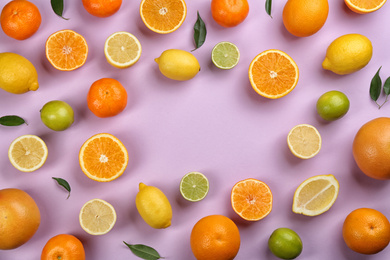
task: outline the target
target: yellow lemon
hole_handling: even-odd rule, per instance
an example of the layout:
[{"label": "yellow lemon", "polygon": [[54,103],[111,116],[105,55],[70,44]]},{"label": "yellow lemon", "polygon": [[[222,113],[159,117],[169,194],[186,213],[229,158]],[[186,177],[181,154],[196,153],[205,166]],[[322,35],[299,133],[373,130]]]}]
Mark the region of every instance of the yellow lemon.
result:
[{"label": "yellow lemon", "polygon": [[152,227],[158,229],[168,228],[171,224],[172,214],[172,209],[168,199],[163,192],[159,189],[153,186],[148,186],[143,183],[139,183],[139,191],[136,197],[136,206],[139,213],[146,223]]},{"label": "yellow lemon", "polygon": [[183,81],[191,79],[196,76],[196,75],[200,70],[200,66],[198,61],[194,55],[186,51],[177,49],[170,49],[165,51],[157,58],[155,60],[159,66],[160,72],[166,77],[174,80]]},{"label": "yellow lemon", "polygon": [[38,75],[36,70],[32,63],[21,55],[13,53],[6,52],[4,53],[0,53],[0,88],[1,88],[8,92],[16,94],[21,94],[33,90],[33,91],[37,90],[39,86],[38,81]]},{"label": "yellow lemon", "polygon": [[360,34],[346,34],[334,40],[329,46],[326,53],[326,56],[322,64],[322,67],[335,73],[341,75],[349,74],[357,71],[361,69],[367,65],[371,59],[373,51],[373,48],[370,40],[366,37]]}]

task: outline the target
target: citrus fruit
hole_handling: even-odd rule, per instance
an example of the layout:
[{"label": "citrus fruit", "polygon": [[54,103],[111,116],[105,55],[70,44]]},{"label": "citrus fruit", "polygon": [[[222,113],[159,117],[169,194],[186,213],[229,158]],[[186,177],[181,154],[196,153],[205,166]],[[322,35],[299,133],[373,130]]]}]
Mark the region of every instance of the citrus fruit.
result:
[{"label": "citrus fruit", "polygon": [[386,248],[390,240],[390,224],[385,215],[375,209],[367,208],[360,208],[351,212],[346,218],[343,225],[342,232],[344,240],[348,247],[354,251],[363,254],[376,254]]},{"label": "citrus fruit", "polygon": [[104,49],[105,56],[108,62],[113,66],[119,68],[126,68],[131,66],[135,64],[139,59],[141,55],[142,50],[141,45],[137,38],[133,35],[127,32],[120,31],[122,32],[117,32],[110,35],[105,42]]},{"label": "citrus fruit", "polygon": [[238,48],[237,47],[237,46],[232,43],[228,42],[219,42],[219,43],[215,45],[212,51],[212,61],[216,67],[220,68],[221,69],[231,69],[237,65],[239,61],[240,57],[240,53]]},{"label": "citrus fruit", "polygon": [[220,25],[224,27],[232,27],[236,26],[241,23],[245,20],[249,12],[249,5],[247,0],[211,0],[211,13],[214,20]]},{"label": "citrus fruit", "polygon": [[40,111],[41,120],[47,127],[55,131],[62,131],[67,129],[73,124],[74,120],[74,113],[72,107],[68,104],[66,102],[57,100],[47,102]]},{"label": "citrus fruit", "polygon": [[349,110],[350,104],[348,97],[343,93],[339,91],[329,91],[320,96],[320,97],[317,101],[316,106],[317,112],[322,118],[326,120],[331,121],[338,119],[344,116]]},{"label": "citrus fruit", "polygon": [[147,27],[151,30],[157,33],[164,34],[170,33],[176,31],[183,23],[186,17],[187,11],[186,4],[184,0],[142,0],[140,6],[140,15],[142,20]]},{"label": "citrus fruit", "polygon": [[107,17],[112,15],[116,13],[120,8],[122,3],[122,0],[82,0],[83,5],[87,12],[94,16],[104,18],[102,17]]},{"label": "citrus fruit", "polygon": [[115,116],[124,110],[127,105],[127,92],[120,82],[114,79],[110,78],[103,78],[96,81],[92,84],[90,88],[87,96],[87,100],[88,108],[97,116],[102,118]]},{"label": "citrus fruit", "polygon": [[85,253],[84,248],[82,243],[79,239],[72,235],[66,234],[59,234],[49,239],[45,245],[42,251],[40,260],[70,260],[74,259],[81,260],[85,260]]},{"label": "citrus fruit", "polygon": [[237,182],[233,187],[231,193],[231,204],[234,211],[241,217],[246,220],[251,221],[257,221],[264,218],[270,213],[272,209],[273,197],[270,189],[267,184],[261,181],[254,179],[250,178]]},{"label": "citrus fruit", "polygon": [[168,199],[162,191],[156,187],[152,186],[145,185],[144,183],[139,183],[139,191],[136,196],[136,206],[139,213],[145,222],[150,226],[156,229],[161,229],[169,227],[171,225],[172,215],[172,209]]},{"label": "citrus fruit", "polygon": [[386,2],[386,0],[345,0],[345,4],[353,11],[357,13],[362,14],[370,13],[376,11],[382,7]]},{"label": "citrus fruit", "polygon": [[352,150],[354,159],[361,171],[370,177],[381,180],[390,179],[390,148],[389,150],[390,142],[390,118],[384,117],[380,117],[372,120],[364,124],[358,131],[354,138]]},{"label": "citrus fruit", "polygon": [[41,15],[39,10],[35,4],[26,0],[15,0],[11,1],[3,7],[0,17],[0,23],[3,30],[5,34],[12,38],[19,40],[24,40],[32,36],[39,29],[41,22]]},{"label": "citrus fruit", "polygon": [[16,94],[21,94],[30,91],[34,91],[39,88],[38,77],[37,71],[32,63],[21,55],[14,53],[4,52],[6,53],[0,53],[0,88],[8,92]]},{"label": "citrus fruit", "polygon": [[155,60],[159,67],[160,72],[166,77],[174,80],[183,81],[191,79],[197,75],[200,70],[200,66],[198,61],[194,55],[186,51],[177,49],[170,49],[165,51],[157,58]]},{"label": "citrus fruit", "polygon": [[80,224],[83,230],[92,235],[102,235],[107,233],[114,227],[117,217],[116,212],[113,206],[109,203],[101,199],[92,199],[84,204],[80,210],[79,219]]},{"label": "citrus fruit", "polygon": [[308,216],[316,216],[321,214],[329,210],[336,200],[338,195],[339,189],[339,184],[337,180],[333,175],[329,174],[330,175],[319,175],[311,177],[306,180],[299,185],[294,194],[293,200],[293,204],[292,209],[294,213],[301,214]]},{"label": "citrus fruit", "polygon": [[324,25],[326,21],[328,16],[329,8],[328,0],[288,0],[285,5],[283,11],[283,22],[286,29],[292,34],[298,37],[305,37],[310,36],[314,34],[320,30]]},{"label": "citrus fruit", "polygon": [[10,145],[8,152],[8,156],[11,163],[15,168],[23,172],[32,172],[42,167],[46,160],[48,155],[48,151],[47,147],[45,143],[42,139],[35,135],[22,135],[14,140]]},{"label": "citrus fruit", "polygon": [[303,159],[308,159],[313,157],[318,154],[321,148],[322,140],[320,135],[318,131],[314,126],[306,124],[300,124],[292,128],[288,134],[287,139],[288,146],[291,152],[297,157]]},{"label": "citrus fruit", "polygon": [[209,182],[207,178],[202,173],[198,172],[190,172],[185,175],[181,180],[180,185],[180,192],[183,197],[187,200],[195,202],[195,201],[199,201],[205,198],[208,193],[209,189]]},{"label": "citrus fruit", "polygon": [[274,99],[280,98],[285,96],[293,90],[297,84],[299,76],[298,66],[291,57],[282,51],[271,49],[258,54],[252,61],[249,68],[249,76],[250,82],[254,90],[260,95],[267,98]]},{"label": "citrus fruit", "polygon": [[337,38],[331,43],[327,49],[325,58],[322,64],[322,67],[335,73],[341,75],[349,74],[357,71],[363,68],[368,64],[372,57],[373,52],[373,48],[370,40],[366,37],[360,34],[347,34]]},{"label": "citrus fruit", "polygon": [[13,188],[9,188],[0,190],[0,248],[2,250],[14,249],[24,244],[29,240],[30,240],[37,230],[40,224],[40,212],[38,207],[33,198],[29,194],[22,190]]},{"label": "citrus fruit", "polygon": [[294,231],[288,228],[279,228],[274,230],[270,237],[268,241],[268,246],[271,252],[276,256],[282,259],[294,259],[300,255],[302,251],[302,247],[303,247],[301,239],[298,234]]},{"label": "citrus fruit", "polygon": [[77,33],[72,30],[60,30],[50,35],[46,42],[46,56],[50,63],[57,69],[63,71],[71,71],[83,66],[87,58],[88,52],[88,46],[86,41],[83,36]]},{"label": "citrus fruit", "polygon": [[101,182],[108,182],[116,179],[122,175],[126,168],[128,163],[128,153],[126,148],[120,140],[111,134],[105,133],[97,134],[89,138],[82,146],[79,153],[79,157],[80,167],[86,176],[93,180]]},{"label": "citrus fruit", "polygon": [[194,226],[191,232],[190,239],[190,243],[192,251],[197,260],[230,260],[234,259],[238,252],[240,247],[240,237],[239,230],[234,222],[228,217],[221,215],[209,215],[199,220]]}]

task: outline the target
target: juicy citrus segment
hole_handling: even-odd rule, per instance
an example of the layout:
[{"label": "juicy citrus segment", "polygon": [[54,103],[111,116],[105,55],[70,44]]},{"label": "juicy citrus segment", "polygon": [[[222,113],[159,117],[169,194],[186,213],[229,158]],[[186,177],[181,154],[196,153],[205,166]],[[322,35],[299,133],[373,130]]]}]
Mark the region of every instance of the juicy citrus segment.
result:
[{"label": "juicy citrus segment", "polygon": [[228,42],[221,42],[214,46],[214,47],[212,51],[212,60],[216,67],[223,69],[230,69],[234,67],[238,64],[240,58],[240,54],[239,50],[235,44]]},{"label": "juicy citrus segment", "polygon": [[57,69],[63,71],[69,71],[74,70],[82,66],[85,62],[87,58],[88,52],[88,46],[86,41],[83,36],[71,30],[61,30],[50,35],[46,42],[46,56],[50,63]]},{"label": "juicy citrus segment", "polygon": [[287,139],[288,146],[293,154],[297,157],[303,159],[308,159],[313,157],[318,154],[321,148],[322,140],[320,135],[317,129],[313,126],[306,124],[301,124],[292,128],[289,133]]},{"label": "juicy citrus segment", "polygon": [[48,151],[47,147],[45,143],[42,139],[37,136],[33,135],[24,135],[15,139],[11,144],[8,151],[8,156],[11,163],[15,168],[21,171],[26,172],[31,172],[36,170],[43,166],[46,161],[48,155]]},{"label": "juicy citrus segment", "polygon": [[182,24],[186,18],[187,10],[186,4],[184,0],[142,0],[140,7],[140,14],[143,21],[148,28],[153,31],[161,34],[165,34],[170,33],[178,29]]},{"label": "juicy citrus segment", "polygon": [[294,194],[292,211],[295,213],[310,216],[315,216],[323,213],[330,209],[330,208],[334,203],[337,198],[339,190],[339,184],[337,180],[334,176],[330,174],[331,175],[320,175],[309,178],[299,185]]},{"label": "juicy citrus segment", "polygon": [[117,216],[116,217],[116,212],[113,206],[109,203],[103,200],[99,199],[92,199],[84,204],[80,211],[79,217],[79,221],[82,228],[88,233],[92,235],[102,235],[108,233],[112,229],[115,224]]},{"label": "juicy citrus segment", "polygon": [[259,94],[267,98],[274,99],[280,98],[291,92],[297,84],[299,76],[298,66],[291,57],[282,51],[278,50],[267,50],[257,55],[252,61],[249,68],[249,76],[250,82],[254,90]]},{"label": "juicy citrus segment", "polygon": [[142,51],[141,45],[138,39],[133,35],[127,32],[116,32],[109,36],[105,42],[104,51],[106,58],[109,63],[115,67],[120,68],[126,68],[131,66],[136,63],[139,59]]},{"label": "juicy citrus segment", "polygon": [[195,202],[204,199],[208,193],[209,189],[209,182],[207,178],[202,173],[198,172],[190,172],[185,175],[181,180],[180,185],[180,191],[183,197],[187,200]]},{"label": "juicy citrus segment", "polygon": [[104,133],[95,135],[90,138],[83,144],[79,153],[79,160],[81,169],[90,179],[101,182],[108,182],[116,179],[124,173],[128,163],[128,153],[122,142],[114,136],[106,133]]},{"label": "juicy citrus segment", "polygon": [[256,221],[264,218],[271,212],[272,208],[273,197],[270,188],[264,182],[254,179],[247,179],[236,183],[232,189],[231,194],[231,203],[234,211],[245,220]]},{"label": "juicy citrus segment", "polygon": [[353,11],[361,14],[373,12],[381,8],[386,2],[386,0],[345,0],[346,5]]}]

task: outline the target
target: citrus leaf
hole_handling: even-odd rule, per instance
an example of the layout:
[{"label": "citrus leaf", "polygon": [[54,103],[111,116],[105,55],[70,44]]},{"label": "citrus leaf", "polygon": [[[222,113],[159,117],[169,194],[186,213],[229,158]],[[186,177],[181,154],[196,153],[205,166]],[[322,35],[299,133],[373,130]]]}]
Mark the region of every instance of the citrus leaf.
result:
[{"label": "citrus leaf", "polygon": [[27,124],[24,119],[18,116],[14,115],[10,115],[6,116],[0,117],[0,125],[9,126],[17,126],[21,125],[25,123]]},{"label": "citrus leaf", "polygon": [[51,0],[51,5],[53,10],[57,15],[66,20],[70,19],[68,18],[63,17],[63,13],[64,5],[63,0]]},{"label": "citrus leaf", "polygon": [[131,251],[137,256],[143,259],[148,260],[154,260],[163,259],[156,250],[148,246],[140,244],[134,244],[134,245],[126,243],[127,242],[123,241],[126,246],[128,246]]},{"label": "citrus leaf", "polygon": [[390,77],[388,77],[385,82],[383,88],[385,94],[388,95],[390,94]]},{"label": "citrus leaf", "polygon": [[272,6],[272,0],[266,0],[265,7],[267,14],[272,18],[271,12]]},{"label": "citrus leaf", "polygon": [[202,46],[205,41],[207,33],[206,26],[200,16],[199,11],[197,13],[197,20],[194,26],[194,38],[196,47],[193,51],[197,49]]},{"label": "citrus leaf", "polygon": [[56,180],[59,185],[63,187],[68,191],[68,195],[67,200],[70,196],[71,188],[68,182],[65,180],[61,178],[58,178],[52,177],[52,179]]},{"label": "citrus leaf", "polygon": [[381,92],[382,84],[381,77],[380,79],[379,73],[381,69],[381,67],[380,67],[374,77],[372,78],[370,86],[370,96],[372,100],[377,101],[379,97]]}]

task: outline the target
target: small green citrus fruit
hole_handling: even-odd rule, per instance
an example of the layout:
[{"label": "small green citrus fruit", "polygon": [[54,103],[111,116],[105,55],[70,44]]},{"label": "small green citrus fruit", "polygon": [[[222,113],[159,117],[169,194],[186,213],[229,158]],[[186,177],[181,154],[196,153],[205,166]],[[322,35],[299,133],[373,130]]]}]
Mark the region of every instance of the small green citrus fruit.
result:
[{"label": "small green citrus fruit", "polygon": [[268,246],[272,253],[276,256],[282,259],[294,259],[300,255],[302,251],[303,245],[302,247],[302,242],[298,234],[294,231],[288,228],[277,228],[271,235],[268,241]]},{"label": "small green citrus fruit", "polygon": [[318,100],[316,105],[317,113],[324,119],[330,121],[336,120],[344,116],[349,110],[350,104],[348,97],[343,93],[339,91],[329,91],[320,96]]}]

